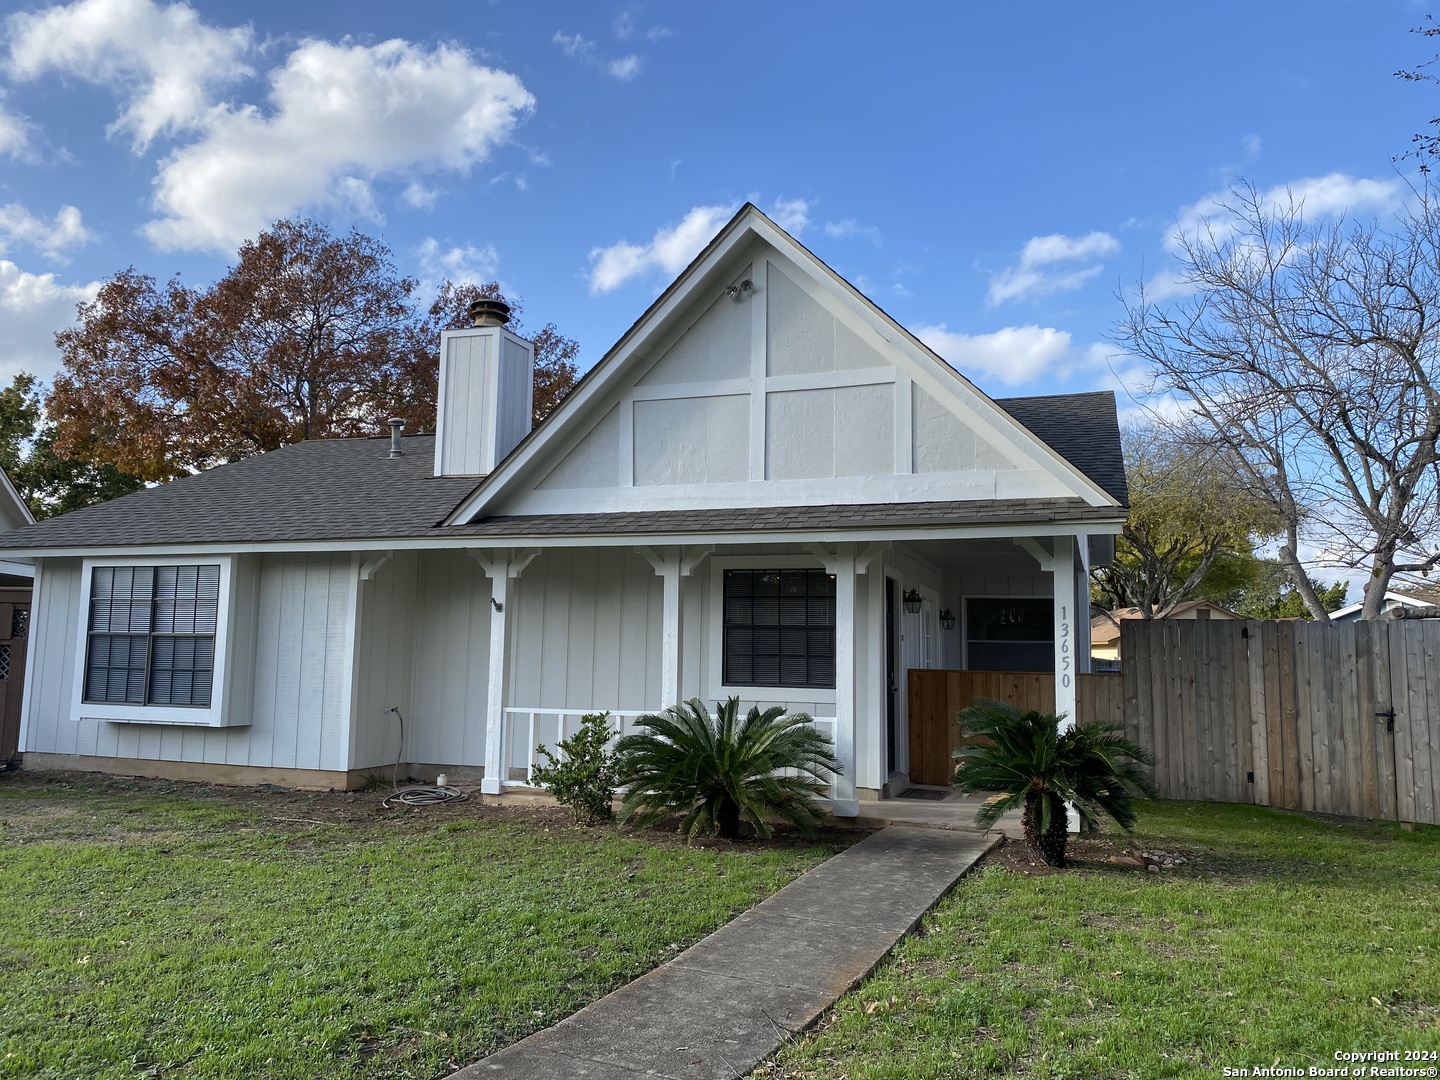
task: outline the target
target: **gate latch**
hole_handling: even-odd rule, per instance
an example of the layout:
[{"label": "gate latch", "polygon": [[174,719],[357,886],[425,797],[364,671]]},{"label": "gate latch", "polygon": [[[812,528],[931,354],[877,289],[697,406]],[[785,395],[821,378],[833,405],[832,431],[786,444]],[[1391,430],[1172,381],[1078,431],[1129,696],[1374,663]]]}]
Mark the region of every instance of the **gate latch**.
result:
[{"label": "gate latch", "polygon": [[1382,717],[1386,719],[1387,723],[1386,732],[1394,732],[1396,710],[1392,707],[1384,711],[1375,712],[1376,717]]}]

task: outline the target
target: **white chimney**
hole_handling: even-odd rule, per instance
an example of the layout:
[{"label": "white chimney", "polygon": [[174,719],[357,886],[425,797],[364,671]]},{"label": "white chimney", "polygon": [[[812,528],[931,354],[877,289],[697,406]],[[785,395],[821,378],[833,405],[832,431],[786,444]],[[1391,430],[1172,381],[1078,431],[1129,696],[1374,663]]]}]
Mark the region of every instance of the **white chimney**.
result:
[{"label": "white chimney", "polygon": [[435,475],[487,475],[530,432],[533,400],[533,344],[505,328],[511,310],[502,300],[483,299],[471,303],[469,313],[474,325],[465,329],[441,332]]}]

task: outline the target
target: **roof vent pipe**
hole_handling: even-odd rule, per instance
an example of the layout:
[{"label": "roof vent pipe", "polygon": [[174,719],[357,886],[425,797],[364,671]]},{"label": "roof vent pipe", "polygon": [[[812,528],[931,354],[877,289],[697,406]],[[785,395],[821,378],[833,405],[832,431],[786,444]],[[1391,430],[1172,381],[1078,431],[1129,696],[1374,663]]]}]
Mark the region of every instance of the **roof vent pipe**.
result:
[{"label": "roof vent pipe", "polygon": [[400,418],[393,418],[388,421],[391,435],[391,445],[389,454],[391,458],[402,456],[401,439],[404,424],[404,420]]},{"label": "roof vent pipe", "polygon": [[490,326],[503,326],[509,321],[511,313],[510,306],[503,300],[496,298],[481,298],[470,302],[467,312],[473,326],[477,327]]}]

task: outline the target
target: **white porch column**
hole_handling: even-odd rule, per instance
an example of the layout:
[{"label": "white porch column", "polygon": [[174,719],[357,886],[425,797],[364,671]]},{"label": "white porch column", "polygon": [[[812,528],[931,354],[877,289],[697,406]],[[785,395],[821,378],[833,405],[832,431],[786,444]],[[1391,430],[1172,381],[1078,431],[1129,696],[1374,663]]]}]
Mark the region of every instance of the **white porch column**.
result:
[{"label": "white porch column", "polygon": [[856,793],[856,771],[855,734],[856,726],[855,649],[856,621],[855,617],[856,575],[855,545],[841,544],[832,564],[836,580],[836,755],[844,766],[843,774],[835,779],[832,812],[839,816],[858,816],[859,808]]},{"label": "white porch column", "polygon": [[1054,618],[1054,654],[1056,713],[1064,715],[1059,727],[1063,732],[1075,725],[1077,700],[1076,696],[1077,652],[1075,633],[1077,618],[1075,592],[1076,580],[1074,566],[1074,537],[1063,536],[1055,538],[1053,555],[1049,569],[1052,577]]},{"label": "white porch column", "polygon": [[683,579],[691,576],[695,568],[714,548],[706,546],[686,553],[680,548],[653,549],[645,546],[636,549],[650,564],[663,581],[660,708],[664,709],[681,702],[681,672],[683,641]]},{"label": "white porch column", "polygon": [[1076,638],[1076,669],[1078,674],[1089,674],[1093,670],[1090,633],[1091,608],[1090,599],[1090,545],[1088,535],[1082,534],[1075,539],[1075,572]]},{"label": "white porch column", "polygon": [[[1075,726],[1076,712],[1077,669],[1076,656],[1077,587],[1075,537],[1061,536],[1054,539],[1053,552],[1049,552],[1035,539],[1027,537],[1016,538],[1016,543],[1035,557],[1043,569],[1051,574],[1054,617],[1055,712],[1061,716],[1059,727],[1062,732]],[[1069,832],[1078,833],[1080,825],[1079,816],[1073,806],[1067,806]],[[1085,609],[1088,615],[1088,601]]]},{"label": "white porch column", "polygon": [[[864,628],[858,625],[856,615],[857,579],[868,571],[869,566],[889,545],[880,543],[867,545],[862,551],[855,543],[840,543],[834,553],[821,544],[806,545],[823,563],[827,572],[836,576],[836,674],[835,753],[843,768],[843,774],[835,779],[831,810],[837,817],[854,817],[859,815],[856,739],[858,703],[856,658],[859,648],[863,646]],[[883,715],[871,719],[883,722]]]},{"label": "white porch column", "polygon": [[470,551],[491,581],[489,655],[486,706],[485,762],[481,788],[484,794],[501,794],[506,777],[504,711],[508,695],[507,605],[509,580],[518,578],[525,568],[539,553],[533,550],[515,553],[508,549],[499,549],[490,552]]}]

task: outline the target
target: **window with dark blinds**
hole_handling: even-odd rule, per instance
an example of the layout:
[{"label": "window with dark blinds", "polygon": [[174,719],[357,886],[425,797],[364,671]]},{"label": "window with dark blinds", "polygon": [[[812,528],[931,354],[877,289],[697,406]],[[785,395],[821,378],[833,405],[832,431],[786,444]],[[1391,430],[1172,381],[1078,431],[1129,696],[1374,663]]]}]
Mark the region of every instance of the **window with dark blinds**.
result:
[{"label": "window with dark blinds", "polygon": [[723,679],[726,686],[764,686],[826,689],[835,687],[835,580],[823,570],[725,570],[723,581]]},{"label": "window with dark blinds", "polygon": [[95,567],[92,572],[84,696],[85,702],[209,707],[211,700],[219,603],[220,566],[198,565]]}]

